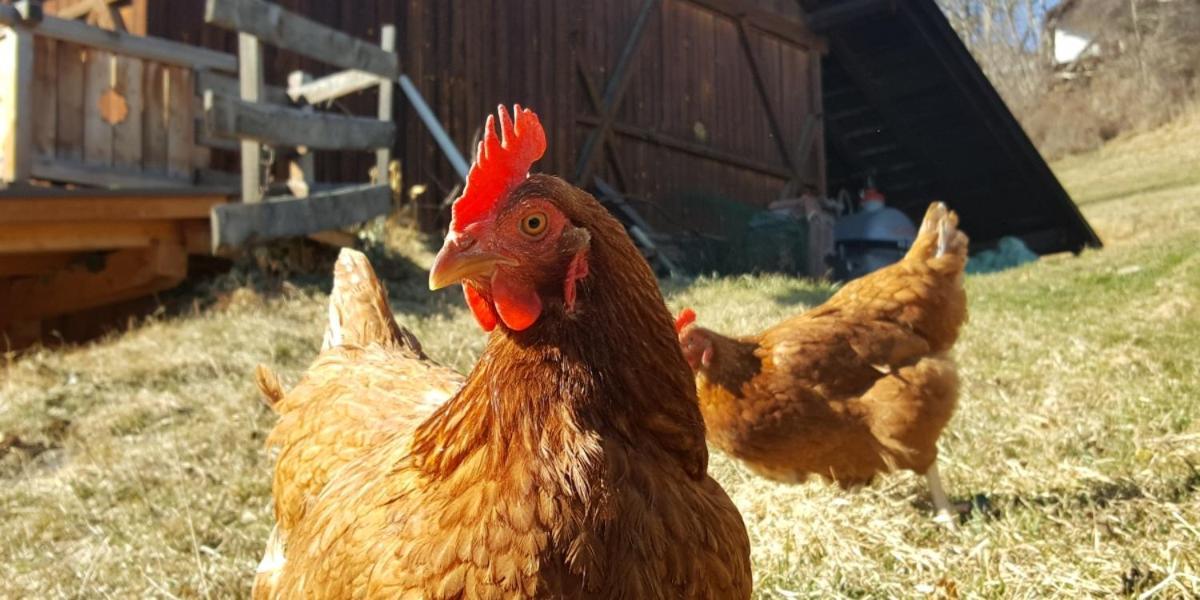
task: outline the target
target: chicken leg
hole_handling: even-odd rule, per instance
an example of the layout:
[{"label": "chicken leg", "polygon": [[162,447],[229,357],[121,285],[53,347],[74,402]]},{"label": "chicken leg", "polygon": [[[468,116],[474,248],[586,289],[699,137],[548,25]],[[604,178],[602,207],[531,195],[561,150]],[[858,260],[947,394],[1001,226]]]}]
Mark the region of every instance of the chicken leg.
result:
[{"label": "chicken leg", "polygon": [[943,486],[936,462],[925,473],[933,503],[936,511],[935,521],[951,526],[954,525],[957,515],[956,511],[949,501]]}]

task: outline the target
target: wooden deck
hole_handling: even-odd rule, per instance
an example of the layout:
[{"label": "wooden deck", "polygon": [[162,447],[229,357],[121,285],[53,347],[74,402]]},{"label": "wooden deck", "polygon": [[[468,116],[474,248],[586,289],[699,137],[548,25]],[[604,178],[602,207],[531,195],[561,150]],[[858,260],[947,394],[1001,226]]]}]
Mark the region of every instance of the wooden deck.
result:
[{"label": "wooden deck", "polygon": [[[242,32],[238,56],[155,37],[143,37],[144,25],[127,30],[123,18],[147,11],[146,2],[64,0],[50,3],[0,3],[0,352],[36,341],[83,312],[108,312],[113,306],[176,287],[188,276],[189,256],[225,255],[249,245],[283,237],[308,236],[328,240],[332,232],[389,212],[393,200],[388,177],[396,128],[392,120],[392,88],[398,69],[394,27],[381,24],[379,47],[258,0],[210,0],[206,5],[209,22]],[[290,74],[287,89],[264,83],[258,37],[348,69],[317,80],[302,71]],[[314,182],[312,152],[332,149],[371,152],[376,156],[375,178],[364,184]],[[368,118],[319,109],[300,99],[328,101],[371,87],[380,89],[377,113]],[[212,171],[212,152],[233,150],[243,154],[238,173]],[[287,162],[288,181],[272,180],[275,157]],[[278,30],[259,20],[267,11],[287,24]]]},{"label": "wooden deck", "polygon": [[42,336],[42,321],[63,315],[157,293],[178,286],[188,275],[188,255],[209,255],[211,244],[209,217],[213,208],[230,200],[225,193],[198,190],[136,191],[67,191],[60,189],[0,192],[0,347],[19,347]]}]

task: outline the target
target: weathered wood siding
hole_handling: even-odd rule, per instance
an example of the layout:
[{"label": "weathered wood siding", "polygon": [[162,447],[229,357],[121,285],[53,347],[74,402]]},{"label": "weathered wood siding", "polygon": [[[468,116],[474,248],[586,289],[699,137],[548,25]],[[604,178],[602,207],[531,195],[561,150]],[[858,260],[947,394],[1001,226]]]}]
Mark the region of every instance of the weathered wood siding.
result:
[{"label": "weathered wood siding", "polygon": [[[397,25],[400,62],[444,123],[460,148],[467,152],[486,115],[500,103],[522,103],[537,110],[548,130],[549,153],[535,168],[570,178],[575,171],[580,149],[598,117],[583,86],[577,64],[602,95],[643,1],[526,0],[522,2],[469,0],[370,0],[338,3],[313,0],[281,0],[284,8],[376,43],[382,22]],[[641,47],[632,63],[628,83],[617,113],[616,151],[628,178],[626,191],[656,203],[662,211],[644,211],[653,224],[667,228],[701,223],[705,216],[687,210],[683,197],[698,191],[760,206],[778,197],[790,173],[771,129],[766,109],[755,84],[733,14],[747,8],[799,24],[799,12],[792,0],[662,0],[649,20]],[[747,35],[789,151],[796,157],[806,118],[820,112],[818,41],[813,36],[772,33],[751,23]],[[396,104],[397,141],[394,155],[402,161],[406,185],[427,183],[430,191],[420,198],[423,225],[434,229],[445,221],[441,200],[456,177],[403,97]],[[202,24],[203,1],[149,0],[147,33],[235,53],[237,40],[231,34]],[[316,178],[321,181],[362,181],[375,162],[372,153],[344,153],[318,161]],[[282,85],[289,71],[301,69],[320,77],[335,69],[267,46],[263,51],[267,83]],[[823,136],[819,132],[799,169],[805,182],[823,187]],[[373,115],[377,93],[372,89],[342,101],[349,113]],[[720,155],[732,155],[757,167],[733,166],[678,149],[681,142]],[[606,156],[601,156],[595,173],[611,181],[617,178]],[[676,142],[673,147],[635,138],[647,133]]]},{"label": "weathered wood siding", "polygon": [[86,183],[110,182],[128,186],[144,178],[147,187],[157,182],[185,184],[192,182],[196,169],[207,166],[207,151],[194,143],[196,113],[194,103],[193,72],[186,67],[170,66],[42,37],[34,36],[34,176]]}]

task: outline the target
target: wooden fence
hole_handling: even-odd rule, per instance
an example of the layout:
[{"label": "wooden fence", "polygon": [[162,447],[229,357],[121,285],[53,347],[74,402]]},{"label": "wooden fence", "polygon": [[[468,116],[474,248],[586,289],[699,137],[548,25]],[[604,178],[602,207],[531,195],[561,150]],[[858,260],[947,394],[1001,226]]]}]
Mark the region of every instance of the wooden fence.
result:
[{"label": "wooden fence", "polygon": [[[396,69],[394,28],[385,27],[378,47],[259,1],[210,1],[209,21],[239,30],[243,46],[238,55],[128,33],[110,10],[112,31],[42,13],[40,2],[22,1],[0,5],[0,346],[26,344],[62,327],[61,321],[175,287],[188,276],[189,256],[223,252],[253,242],[287,236],[311,235],[371,219],[390,210],[392,193],[387,181],[396,125],[391,121]],[[259,40],[328,57],[348,70],[318,79],[296,72],[286,87],[263,84]],[[376,162],[375,181],[354,186],[314,182],[312,152],[326,150],[372,151]],[[377,110],[370,118],[322,112],[317,105],[374,85],[380,90]],[[242,174],[210,170],[212,149],[242,151]],[[273,185],[265,169],[275,156],[290,163],[292,177],[283,185]],[[75,16],[93,15],[111,3],[94,1],[92,14],[73,9]]]},{"label": "wooden fence", "polygon": [[[238,138],[241,157],[241,202],[215,207],[212,218],[213,249],[217,254],[252,242],[335,229],[367,220],[390,210],[392,193],[387,181],[391,148],[396,134],[392,117],[392,89],[400,68],[395,53],[395,28],[382,26],[379,47],[260,0],[207,0],[205,21],[239,33],[237,95],[216,86],[204,90],[205,132],[213,138]],[[345,69],[316,80],[301,72],[289,78],[287,97],[310,105],[304,107],[273,104],[263,80],[262,49],[263,42]],[[312,181],[312,152],[318,150],[359,150],[376,152],[375,181],[360,185],[324,185]],[[314,106],[372,86],[379,86],[379,103],[376,117],[359,117],[316,111]],[[290,195],[266,198],[264,149],[269,157],[289,153]]]},{"label": "wooden fence", "polygon": [[35,3],[20,3],[16,6],[0,5],[0,76],[2,116],[0,120],[0,183],[19,183],[34,179],[111,188],[181,188],[208,181],[209,150],[195,140],[195,124],[199,116],[195,90],[196,71],[236,71],[236,59],[232,55],[169,41],[101,30],[76,21],[41,15]]}]

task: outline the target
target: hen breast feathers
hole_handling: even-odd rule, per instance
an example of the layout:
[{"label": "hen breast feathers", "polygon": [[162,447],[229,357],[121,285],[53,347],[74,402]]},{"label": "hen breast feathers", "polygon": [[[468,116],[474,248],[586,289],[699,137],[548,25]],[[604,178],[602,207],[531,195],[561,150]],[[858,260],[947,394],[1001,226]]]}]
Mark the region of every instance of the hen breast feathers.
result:
[{"label": "hen breast feathers", "polygon": [[736,340],[706,331],[714,346],[711,364],[697,371],[698,390],[710,441],[761,474],[782,481],[802,481],[812,473],[848,486],[867,483],[876,473],[901,468],[924,473],[935,463],[937,439],[952,415],[957,402],[958,382],[954,362],[946,356],[967,316],[962,272],[967,256],[967,237],[957,230],[957,217],[938,202],[930,207],[914,245],[901,261],[848,284],[821,306],[784,321],[756,335]]},{"label": "hen breast feathers", "polygon": [[[609,349],[626,333],[603,330],[588,336],[570,319],[554,313],[558,321],[529,336],[571,335],[572,341],[549,345],[530,336],[520,343],[498,329],[469,379],[427,359],[413,337],[393,322],[383,292],[364,257],[347,250],[339,261],[325,348],[297,386],[284,394],[272,374],[260,368],[260,387],[281,416],[268,441],[279,449],[274,484],[277,522],[254,585],[256,598],[750,598],[749,540],[739,514],[721,487],[707,475],[702,423],[688,373],[671,335],[670,320],[651,273],[616,222],[590,197],[580,209],[596,240],[619,240],[591,247],[591,272],[579,294],[589,318],[604,324],[622,314],[651,325],[640,346],[675,359],[651,377],[648,357],[627,368],[631,355]],[[535,176],[529,183],[558,190],[566,185]]]}]

